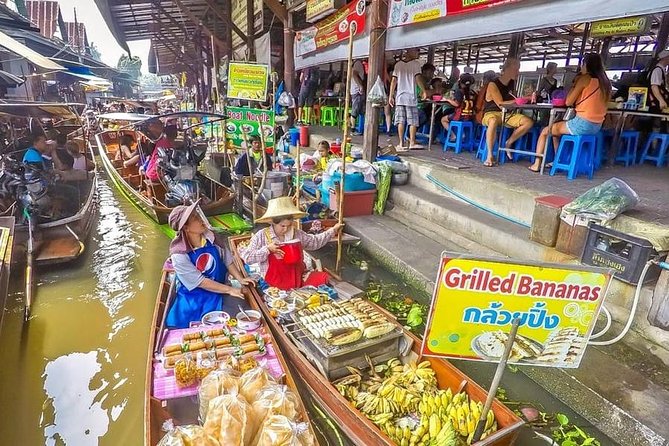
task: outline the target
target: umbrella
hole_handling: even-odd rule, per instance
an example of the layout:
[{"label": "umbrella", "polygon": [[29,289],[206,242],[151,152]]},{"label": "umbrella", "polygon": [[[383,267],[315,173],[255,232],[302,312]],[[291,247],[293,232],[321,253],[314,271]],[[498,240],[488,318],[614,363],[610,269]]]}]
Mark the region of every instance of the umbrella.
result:
[{"label": "umbrella", "polygon": [[22,85],[26,80],[6,71],[0,70],[0,86],[11,88],[16,87]]}]

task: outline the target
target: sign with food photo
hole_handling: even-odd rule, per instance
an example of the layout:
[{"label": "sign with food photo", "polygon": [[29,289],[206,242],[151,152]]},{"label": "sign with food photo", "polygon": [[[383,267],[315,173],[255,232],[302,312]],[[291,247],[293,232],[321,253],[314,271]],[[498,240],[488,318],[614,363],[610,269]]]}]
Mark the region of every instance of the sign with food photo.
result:
[{"label": "sign with food photo", "polygon": [[600,268],[534,263],[516,263],[512,261],[476,257],[444,252],[440,265],[422,347],[423,355],[492,362],[497,362],[502,355],[514,319],[520,319],[519,329],[510,354],[509,363],[553,367],[578,368],[605,297],[611,275],[609,271]]},{"label": "sign with food photo", "polygon": [[356,0],[341,8],[325,19],[318,22],[313,26],[302,30],[296,33],[295,46],[296,55],[301,56],[347,40],[352,29],[354,37],[364,32],[366,23],[366,7],[365,0]]},{"label": "sign with food photo", "polygon": [[246,148],[244,137],[244,132],[249,137],[254,135],[259,136],[261,127],[266,149],[272,149],[275,143],[274,132],[275,117],[273,111],[259,109],[255,109],[244,107],[226,107],[226,115],[228,118],[225,122],[225,135],[228,146],[236,148]]},{"label": "sign with food photo", "polygon": [[269,69],[267,65],[261,64],[242,63],[232,62],[229,64],[227,97],[231,98],[254,101],[265,101],[267,96],[268,78]]}]

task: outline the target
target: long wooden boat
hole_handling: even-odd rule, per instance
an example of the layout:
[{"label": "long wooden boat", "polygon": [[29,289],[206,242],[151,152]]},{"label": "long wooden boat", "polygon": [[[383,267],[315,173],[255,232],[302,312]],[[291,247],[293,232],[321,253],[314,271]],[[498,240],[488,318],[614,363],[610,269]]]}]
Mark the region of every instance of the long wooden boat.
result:
[{"label": "long wooden boat", "polygon": [[[173,286],[172,271],[167,265],[163,270],[159,289],[154,310],[149,340],[149,345],[145,391],[144,421],[145,433],[145,446],[156,446],[164,434],[164,425],[167,420],[175,420],[175,425],[192,424],[197,424],[198,407],[191,398],[186,398],[162,401],[153,396],[153,384],[154,380],[153,371],[154,352],[160,348],[162,333],[161,323],[172,295],[175,291]],[[291,389],[300,400],[301,412],[301,419],[309,424],[309,429],[314,433],[306,407],[297,390],[296,385],[279,345],[271,332],[269,332],[270,342],[275,346],[274,351],[285,374],[283,383]],[[245,293],[251,309],[261,311],[256,302],[249,293]]]},{"label": "long wooden boat", "polygon": [[[265,318],[283,353],[300,376],[311,389],[314,395],[334,421],[356,445],[392,446],[396,444],[362,413],[355,408],[340,393],[305,355],[284,330],[280,323],[270,316],[270,309],[265,303],[259,291],[254,289],[252,294]],[[447,361],[436,358],[422,358],[429,360],[434,371],[440,388],[460,389],[464,386],[464,390],[474,401],[485,401],[488,394],[485,390]],[[496,399],[492,407],[499,430],[474,445],[478,446],[506,446],[513,445],[524,422],[508,408]],[[406,360],[419,358],[420,340],[410,332],[404,331],[405,337],[414,341],[410,353],[401,359]],[[239,267],[244,266],[237,249],[239,245],[249,239],[249,235],[230,238],[230,244]],[[385,310],[369,301],[381,312],[388,314]]]},{"label": "long wooden boat", "polygon": [[[122,161],[114,159],[119,148],[119,140],[122,135],[127,134],[131,135],[135,141],[140,141],[141,133],[128,127],[128,129],[103,131],[95,136],[97,146],[103,166],[118,189],[132,202],[159,224],[165,224],[172,209],[164,203],[166,188],[162,183],[150,181],[140,173],[137,166],[123,167]],[[201,191],[206,199],[199,205],[207,216],[212,216],[227,213],[233,210],[235,197],[233,192],[224,186],[216,183],[204,176],[198,174]]]}]

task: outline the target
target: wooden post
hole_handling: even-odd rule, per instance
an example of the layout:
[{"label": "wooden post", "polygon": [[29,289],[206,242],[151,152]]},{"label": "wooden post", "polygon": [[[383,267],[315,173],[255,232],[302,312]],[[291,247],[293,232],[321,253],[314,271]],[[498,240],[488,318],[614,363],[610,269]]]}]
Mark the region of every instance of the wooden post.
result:
[{"label": "wooden post", "polygon": [[255,50],[254,46],[255,34],[255,19],[254,15],[255,11],[254,4],[254,0],[246,0],[247,6],[247,31],[246,29],[247,40],[246,45],[247,43],[248,59],[250,61],[255,61]]},{"label": "wooden post", "polygon": [[[289,12],[288,15],[287,20],[284,24],[284,37],[283,41],[284,45],[284,89],[289,93],[294,94],[295,86],[295,72],[294,49],[294,45],[295,33],[293,27],[293,14]],[[286,124],[288,127],[292,126],[294,115],[289,109],[288,116],[288,120]]]},{"label": "wooden post", "polygon": [[[345,185],[346,163],[346,151],[350,128],[349,119],[344,119],[344,128],[342,146],[342,162],[340,186],[339,190],[338,217],[339,225],[343,224],[344,218],[344,205]],[[348,57],[346,83],[346,92],[344,112],[344,116],[348,118],[350,107],[351,91],[350,93],[352,76],[351,77],[352,68],[353,38],[356,31],[353,22],[349,28]],[[341,229],[338,234],[337,253],[335,272],[339,273],[341,265],[341,260],[343,244],[342,231]]]},{"label": "wooden post", "polygon": [[427,63],[432,64],[434,64],[435,50],[434,46],[430,46],[428,49],[427,56]]},{"label": "wooden post", "polygon": [[508,55],[509,58],[518,58],[519,56],[523,38],[523,32],[519,33],[513,33],[511,38]]},{"label": "wooden post", "polygon": [[[386,68],[385,52],[386,41],[387,2],[381,0],[373,0],[370,6],[370,18],[372,25],[369,38],[370,40],[370,48],[368,64],[368,71],[367,92],[370,91],[379,75],[383,81]],[[376,160],[379,136],[379,119],[382,109],[373,107],[371,103],[366,102],[363,143],[363,158],[368,161],[373,162]]]},{"label": "wooden post", "polygon": [[584,55],[587,42],[589,37],[591,25],[590,23],[586,23],[585,26],[584,33],[583,31],[581,46],[579,56],[579,65],[581,65],[582,61]]},{"label": "wooden post", "polygon": [[295,201],[297,206],[299,207],[300,193],[300,187],[301,165],[300,159],[301,151],[301,145],[298,140],[296,147],[296,174]]}]

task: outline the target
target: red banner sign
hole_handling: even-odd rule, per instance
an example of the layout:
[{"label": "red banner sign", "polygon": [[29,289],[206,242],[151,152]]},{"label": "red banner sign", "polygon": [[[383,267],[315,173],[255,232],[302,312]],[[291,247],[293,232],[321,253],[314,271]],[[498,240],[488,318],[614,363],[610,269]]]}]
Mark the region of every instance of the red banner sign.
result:
[{"label": "red banner sign", "polygon": [[365,0],[357,0],[341,8],[329,17],[317,23],[313,26],[298,32],[296,36],[296,55],[301,56],[316,51],[343,41],[348,38],[351,29],[354,35],[360,35],[364,30],[366,21]]},{"label": "red banner sign", "polygon": [[390,0],[389,12],[388,27],[394,27],[407,25],[415,23],[437,19],[443,17],[465,13],[484,9],[490,7],[514,2],[518,0]]}]

